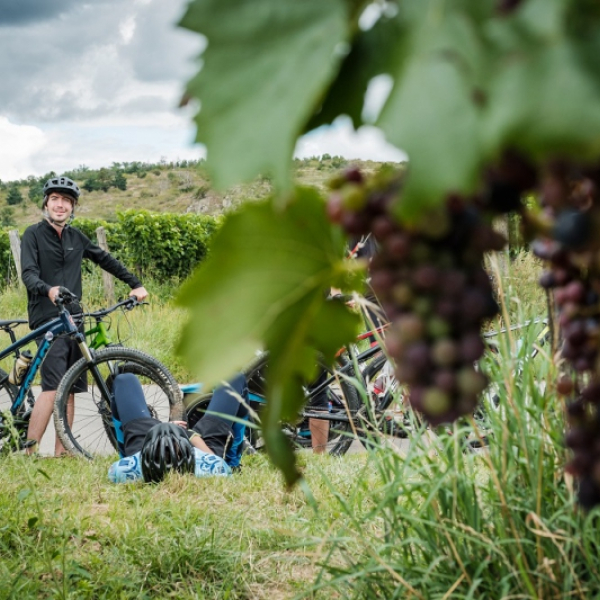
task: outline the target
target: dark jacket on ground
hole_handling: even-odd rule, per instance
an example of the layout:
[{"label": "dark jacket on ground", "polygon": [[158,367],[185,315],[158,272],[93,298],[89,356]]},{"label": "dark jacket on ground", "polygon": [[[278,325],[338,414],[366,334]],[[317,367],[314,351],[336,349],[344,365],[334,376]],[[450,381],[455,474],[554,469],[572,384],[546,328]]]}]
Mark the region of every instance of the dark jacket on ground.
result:
[{"label": "dark jacket on ground", "polygon": [[32,330],[58,315],[57,308],[48,297],[49,290],[56,286],[64,286],[80,299],[82,295],[82,281],[81,268],[83,259],[87,258],[134,289],[141,286],[141,282],[110,254],[94,244],[79,230],[70,226],[64,227],[61,238],[50,223],[44,220],[27,228],[22,238],[21,247],[22,280],[27,289],[29,324]]}]

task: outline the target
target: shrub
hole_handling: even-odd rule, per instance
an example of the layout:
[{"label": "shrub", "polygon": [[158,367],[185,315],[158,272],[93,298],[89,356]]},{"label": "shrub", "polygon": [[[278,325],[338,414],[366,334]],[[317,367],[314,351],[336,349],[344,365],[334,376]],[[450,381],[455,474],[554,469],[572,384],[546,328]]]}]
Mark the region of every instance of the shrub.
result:
[{"label": "shrub", "polygon": [[149,273],[155,278],[167,280],[173,277],[184,278],[188,276],[196,265],[207,255],[209,242],[219,223],[215,217],[204,215],[153,214],[147,211],[136,211],[130,210],[118,215],[122,235],[126,241],[127,264],[134,265],[141,277]]},{"label": "shrub", "polygon": [[23,197],[19,189],[16,185],[12,185],[9,189],[7,197],[7,201],[8,205],[15,205],[19,204],[23,202]]}]

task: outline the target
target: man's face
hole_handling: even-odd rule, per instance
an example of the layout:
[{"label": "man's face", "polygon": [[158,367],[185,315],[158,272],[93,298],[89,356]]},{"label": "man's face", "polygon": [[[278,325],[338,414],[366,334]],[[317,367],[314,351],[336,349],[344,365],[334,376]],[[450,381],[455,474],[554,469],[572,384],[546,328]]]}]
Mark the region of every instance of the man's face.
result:
[{"label": "man's face", "polygon": [[73,211],[73,206],[74,200],[67,195],[61,194],[53,191],[49,196],[46,207],[50,217],[54,221],[58,224],[66,224],[68,221]]}]

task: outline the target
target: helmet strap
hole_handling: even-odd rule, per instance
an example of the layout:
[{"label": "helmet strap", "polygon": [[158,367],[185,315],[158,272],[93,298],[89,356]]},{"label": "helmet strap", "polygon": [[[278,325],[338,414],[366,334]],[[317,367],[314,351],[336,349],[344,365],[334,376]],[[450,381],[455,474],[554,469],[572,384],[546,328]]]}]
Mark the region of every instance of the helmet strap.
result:
[{"label": "helmet strap", "polygon": [[73,220],[74,219],[74,215],[72,212],[69,218],[69,222],[67,223],[59,223],[52,219],[49,214],[47,210],[43,210],[43,215],[46,219],[49,222],[53,225],[62,229],[68,227]]}]

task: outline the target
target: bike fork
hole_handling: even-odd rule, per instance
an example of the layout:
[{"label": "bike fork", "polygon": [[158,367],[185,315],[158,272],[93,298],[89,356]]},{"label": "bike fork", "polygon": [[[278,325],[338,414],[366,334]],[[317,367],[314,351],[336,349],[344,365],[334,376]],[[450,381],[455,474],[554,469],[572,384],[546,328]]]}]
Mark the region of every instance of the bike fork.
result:
[{"label": "bike fork", "polygon": [[[112,394],[105,380],[102,376],[95,361],[95,353],[89,347],[85,341],[84,336],[80,333],[81,337],[78,336],[78,344],[84,358],[89,366],[89,369],[96,384],[100,392],[102,400],[97,401],[93,399],[97,406],[100,412],[103,416],[112,418],[111,404]],[[116,374],[116,370],[110,364],[111,374]]]}]

